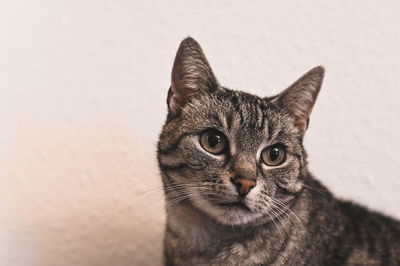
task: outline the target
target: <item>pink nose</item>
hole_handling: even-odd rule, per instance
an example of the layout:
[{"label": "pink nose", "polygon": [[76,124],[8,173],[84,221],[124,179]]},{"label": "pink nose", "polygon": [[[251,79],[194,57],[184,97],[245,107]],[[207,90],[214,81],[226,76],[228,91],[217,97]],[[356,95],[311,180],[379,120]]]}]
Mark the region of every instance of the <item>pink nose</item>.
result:
[{"label": "pink nose", "polygon": [[249,192],[250,190],[256,186],[256,181],[251,180],[242,178],[231,178],[231,181],[236,187],[240,196],[246,196]]}]

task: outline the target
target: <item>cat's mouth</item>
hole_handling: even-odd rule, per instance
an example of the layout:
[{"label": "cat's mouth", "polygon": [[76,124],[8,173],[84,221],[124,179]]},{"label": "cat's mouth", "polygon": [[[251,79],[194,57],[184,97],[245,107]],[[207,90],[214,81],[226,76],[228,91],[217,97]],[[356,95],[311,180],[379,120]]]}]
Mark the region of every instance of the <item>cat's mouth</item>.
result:
[{"label": "cat's mouth", "polygon": [[239,209],[247,211],[251,211],[249,207],[242,201],[237,201],[235,202],[231,202],[217,203],[217,205],[226,208],[232,208]]}]

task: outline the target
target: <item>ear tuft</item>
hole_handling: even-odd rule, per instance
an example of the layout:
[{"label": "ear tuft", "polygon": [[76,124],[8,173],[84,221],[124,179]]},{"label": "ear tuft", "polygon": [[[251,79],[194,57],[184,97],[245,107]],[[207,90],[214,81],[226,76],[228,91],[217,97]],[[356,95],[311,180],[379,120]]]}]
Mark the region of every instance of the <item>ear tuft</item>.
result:
[{"label": "ear tuft", "polygon": [[274,102],[286,112],[290,116],[295,120],[295,126],[299,128],[303,132],[307,129],[309,121],[309,117],[318,95],[323,81],[325,70],[321,65],[312,69],[305,74],[295,82],[289,87],[272,100]]},{"label": "ear tuft", "polygon": [[190,37],[188,37],[181,42],[176,55],[173,67],[171,79],[171,85],[167,100],[169,111],[173,114],[178,114],[191,97],[201,90],[211,92],[218,89],[218,83],[208,62],[200,46],[197,41]]}]

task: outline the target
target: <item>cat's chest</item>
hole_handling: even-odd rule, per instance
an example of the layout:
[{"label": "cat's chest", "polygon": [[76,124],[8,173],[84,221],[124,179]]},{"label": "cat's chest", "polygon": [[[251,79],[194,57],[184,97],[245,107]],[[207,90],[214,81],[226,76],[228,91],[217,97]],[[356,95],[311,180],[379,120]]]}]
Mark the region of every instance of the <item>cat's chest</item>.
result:
[{"label": "cat's chest", "polygon": [[[169,209],[167,217],[167,224],[165,238],[165,247],[166,255],[174,262],[170,265],[261,265],[269,264],[276,265],[283,265],[288,258],[293,256],[297,251],[303,238],[299,232],[305,232],[304,228],[290,226],[290,220],[283,219],[279,225],[272,223],[268,223],[255,227],[244,228],[240,227],[235,229],[231,227],[220,225],[192,210],[185,205],[180,208]],[[275,227],[280,225],[283,227],[279,230]]]},{"label": "cat's chest", "polygon": [[211,234],[200,228],[192,228],[190,232],[186,232],[186,234],[174,234],[171,230],[167,230],[166,237],[166,250],[173,261],[173,265],[254,265],[267,264],[279,261],[278,257],[282,255],[282,251],[281,243],[275,242],[270,238],[266,237],[262,232],[257,232],[253,234],[245,235],[238,235],[236,238],[233,234],[229,237],[223,234]]}]

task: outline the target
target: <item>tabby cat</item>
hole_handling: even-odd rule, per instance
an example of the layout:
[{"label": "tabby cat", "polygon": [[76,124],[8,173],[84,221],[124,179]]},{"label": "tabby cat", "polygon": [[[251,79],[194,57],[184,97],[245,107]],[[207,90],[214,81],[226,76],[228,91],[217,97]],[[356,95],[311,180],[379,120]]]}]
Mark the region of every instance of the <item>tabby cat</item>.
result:
[{"label": "tabby cat", "polygon": [[243,92],[228,89],[219,84],[199,44],[193,38],[186,38],[180,45],[173,65],[171,86],[168,93],[168,115],[158,143],[158,158],[165,193],[167,218],[164,245],[165,265],[396,265],[400,265],[400,222],[355,204],[337,199],[311,175],[307,168],[307,157],[302,141],[309,122],[309,117],[321,87],[325,70],[321,67],[313,68],[280,94],[275,96],[263,98]]}]

